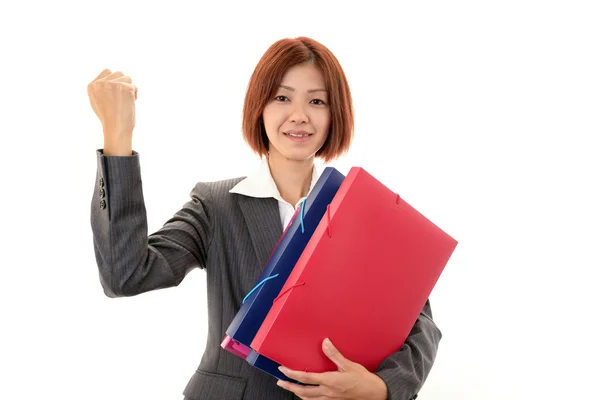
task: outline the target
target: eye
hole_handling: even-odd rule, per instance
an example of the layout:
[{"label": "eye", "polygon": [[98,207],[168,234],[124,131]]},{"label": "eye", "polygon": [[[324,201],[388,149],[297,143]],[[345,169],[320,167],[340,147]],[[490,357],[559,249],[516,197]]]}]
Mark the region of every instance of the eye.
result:
[{"label": "eye", "polygon": [[285,96],[281,95],[277,96],[275,98],[276,101],[280,101],[282,102],[290,100]]},{"label": "eye", "polygon": [[[325,104],[325,102],[319,99],[313,99],[311,102],[312,104],[323,105]],[[312,102],[316,102],[317,103],[312,103]]]}]

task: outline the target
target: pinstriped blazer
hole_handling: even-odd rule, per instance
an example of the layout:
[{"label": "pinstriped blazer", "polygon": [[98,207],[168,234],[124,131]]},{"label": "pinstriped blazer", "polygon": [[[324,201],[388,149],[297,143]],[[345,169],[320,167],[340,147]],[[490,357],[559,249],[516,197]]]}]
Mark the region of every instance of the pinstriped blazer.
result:
[{"label": "pinstriped blazer", "polygon": [[[244,360],[222,349],[220,344],[245,295],[250,291],[283,231],[276,199],[270,198],[253,198],[228,191],[244,178],[196,184],[191,193],[191,199],[156,232],[148,235],[147,223],[138,152],[126,157],[108,157],[98,150],[96,183],[91,205],[91,221],[94,248],[101,284],[106,295],[110,297],[132,296],[151,290],[177,286],[194,267],[207,271],[208,333],[206,348],[198,368],[193,374],[183,392],[184,397],[191,400],[280,400],[296,398],[293,394],[277,386],[275,379],[250,365]],[[425,305],[406,342],[399,350],[383,361],[376,372],[387,385],[389,400],[407,400],[415,398],[432,368],[441,335],[432,318],[429,300]]]}]

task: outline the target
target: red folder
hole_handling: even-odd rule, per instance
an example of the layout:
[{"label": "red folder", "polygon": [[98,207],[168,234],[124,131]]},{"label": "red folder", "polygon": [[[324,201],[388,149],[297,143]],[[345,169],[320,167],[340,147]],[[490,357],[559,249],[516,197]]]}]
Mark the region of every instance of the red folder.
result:
[{"label": "red folder", "polygon": [[457,244],[455,240],[363,169],[354,166],[349,172],[270,310],[251,344],[251,349],[290,369],[314,372],[334,371],[337,367],[323,354],[321,345],[324,338],[329,337],[344,356],[372,371],[387,357],[401,348]]}]

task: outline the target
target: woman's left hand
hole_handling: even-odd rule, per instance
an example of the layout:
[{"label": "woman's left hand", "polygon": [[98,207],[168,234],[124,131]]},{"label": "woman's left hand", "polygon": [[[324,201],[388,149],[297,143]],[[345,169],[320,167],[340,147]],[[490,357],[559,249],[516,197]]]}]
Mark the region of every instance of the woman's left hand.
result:
[{"label": "woman's left hand", "polygon": [[331,372],[315,373],[296,371],[283,367],[279,368],[283,374],[296,381],[319,386],[304,386],[281,380],[277,382],[279,386],[294,393],[302,399],[329,399],[364,399],[387,400],[387,386],[379,376],[370,372],[361,365],[345,358],[334,346],[329,339],[324,339],[322,346],[324,353],[338,366],[338,371]]}]

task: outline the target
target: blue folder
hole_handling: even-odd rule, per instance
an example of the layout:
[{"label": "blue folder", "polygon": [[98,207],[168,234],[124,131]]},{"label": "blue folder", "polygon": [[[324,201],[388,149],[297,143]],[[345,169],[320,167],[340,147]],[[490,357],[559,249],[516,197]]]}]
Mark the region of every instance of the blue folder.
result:
[{"label": "blue folder", "polygon": [[[333,167],[326,167],[308,196],[305,200],[299,213],[293,218],[273,252],[257,281],[257,285],[245,298],[241,307],[226,331],[226,337],[222,344],[223,348],[245,358],[250,362],[247,357],[252,352],[250,345],[271,307],[274,299],[277,297],[303,251],[343,181],[346,177]],[[280,365],[260,355],[254,353],[251,364],[281,379],[288,379],[276,368]]]},{"label": "blue folder", "polygon": [[[282,373],[278,368],[281,365],[276,362],[265,356],[263,356],[251,349],[246,359],[248,363],[261,370],[268,373],[274,377],[281,380],[292,381],[291,379]],[[294,383],[300,383],[294,381]]]}]

